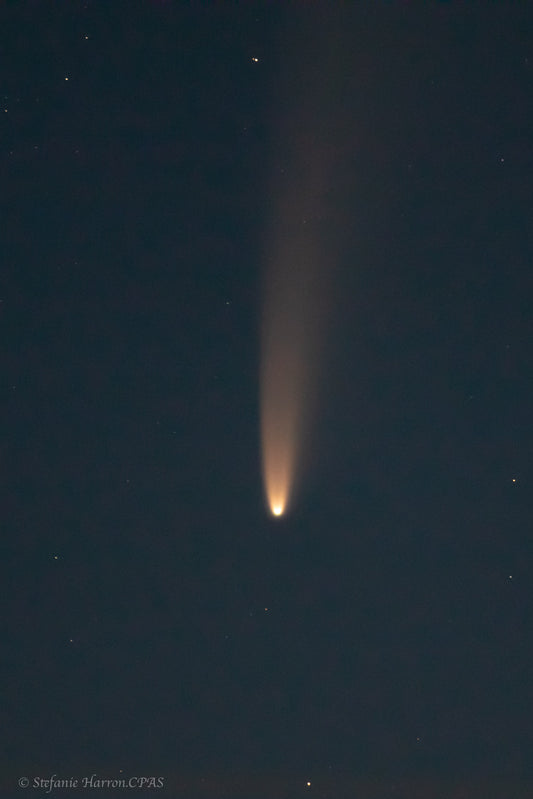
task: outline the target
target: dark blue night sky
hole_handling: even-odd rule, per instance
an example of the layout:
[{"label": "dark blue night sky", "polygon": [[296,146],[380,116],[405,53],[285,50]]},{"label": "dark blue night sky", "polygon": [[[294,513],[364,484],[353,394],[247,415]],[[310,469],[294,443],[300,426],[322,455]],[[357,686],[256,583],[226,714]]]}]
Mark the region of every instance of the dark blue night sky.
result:
[{"label": "dark blue night sky", "polygon": [[[0,795],[44,797],[45,788],[18,788],[18,778],[161,775],[166,785],[135,797],[425,799],[435,797],[520,799],[533,795],[532,481],[533,7],[530,3],[303,3],[5,2],[0,9],[1,393],[2,586]],[[327,346],[314,364],[319,398],[303,483],[290,513],[276,521],[265,510],[259,447],[260,317],[272,235],[288,238],[276,221],[276,175],[296,198],[289,213],[312,212],[305,224],[323,247],[321,267],[328,280]],[[307,158],[316,134],[324,164],[319,200],[307,196]],[[56,788],[46,795],[65,799],[89,791]],[[120,789],[99,789],[97,797],[118,796]]]}]

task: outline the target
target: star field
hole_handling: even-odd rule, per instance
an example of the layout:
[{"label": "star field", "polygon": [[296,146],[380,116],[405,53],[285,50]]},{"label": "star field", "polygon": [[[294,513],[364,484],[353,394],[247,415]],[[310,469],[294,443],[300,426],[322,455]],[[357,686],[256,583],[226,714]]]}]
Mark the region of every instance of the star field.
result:
[{"label": "star field", "polygon": [[[3,228],[0,285],[2,432],[2,726],[4,737],[0,790],[13,797],[20,777],[164,775],[166,795],[189,797],[525,797],[531,795],[532,636],[531,219],[532,62],[530,5],[383,4],[286,8],[283,4],[61,3],[4,4],[0,10],[0,150]],[[302,243],[321,242],[328,310],[324,351],[314,361],[319,398],[304,480],[289,513],[273,518],[265,512],[260,459],[260,317],[273,237],[291,253],[293,230]]]}]

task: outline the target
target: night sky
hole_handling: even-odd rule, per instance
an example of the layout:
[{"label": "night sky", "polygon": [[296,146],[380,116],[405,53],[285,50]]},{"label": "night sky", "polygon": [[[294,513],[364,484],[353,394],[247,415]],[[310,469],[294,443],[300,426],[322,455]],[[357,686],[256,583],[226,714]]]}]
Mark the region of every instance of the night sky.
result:
[{"label": "night sky", "polygon": [[[122,796],[124,792],[33,788],[33,778],[163,776],[163,789],[124,791],[128,796],[351,799],[514,798],[533,796],[532,290],[533,222],[533,7],[532,3],[265,3],[87,2],[6,2],[0,7],[1,389],[2,587],[0,789],[6,797]],[[273,257],[272,237],[287,240],[276,199],[281,177],[314,238],[327,290],[323,345],[313,362],[319,392],[300,489],[288,514],[276,520],[268,514],[262,482],[259,428],[260,324],[264,278]],[[319,198],[305,196],[315,137],[322,173]]]}]

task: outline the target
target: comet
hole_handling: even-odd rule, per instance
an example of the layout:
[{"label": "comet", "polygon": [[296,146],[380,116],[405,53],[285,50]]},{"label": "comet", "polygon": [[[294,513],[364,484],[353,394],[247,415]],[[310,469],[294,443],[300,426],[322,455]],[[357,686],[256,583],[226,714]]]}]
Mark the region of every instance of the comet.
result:
[{"label": "comet", "polygon": [[[339,58],[342,29],[335,14],[331,16],[322,14],[288,17],[288,41],[279,51],[289,56],[281,65],[275,101],[276,130],[273,138],[269,214],[266,230],[260,325],[260,434],[262,473],[267,508],[273,517],[279,518],[287,514],[302,483],[308,462],[320,385],[324,377],[322,369],[329,275],[334,264],[331,202],[335,192],[335,155],[338,149],[341,120],[338,88]],[[315,53],[315,58],[303,66],[296,55],[301,51]]]},{"label": "comet", "polygon": [[268,509],[275,518],[285,515],[291,506],[304,475],[317,401],[327,293],[326,256],[321,222],[324,210],[322,183],[323,159],[315,138],[299,137],[292,156],[294,170],[302,177],[295,183],[282,177],[278,181],[270,242],[270,254],[265,267],[262,293],[260,401],[262,467],[264,487]]}]

